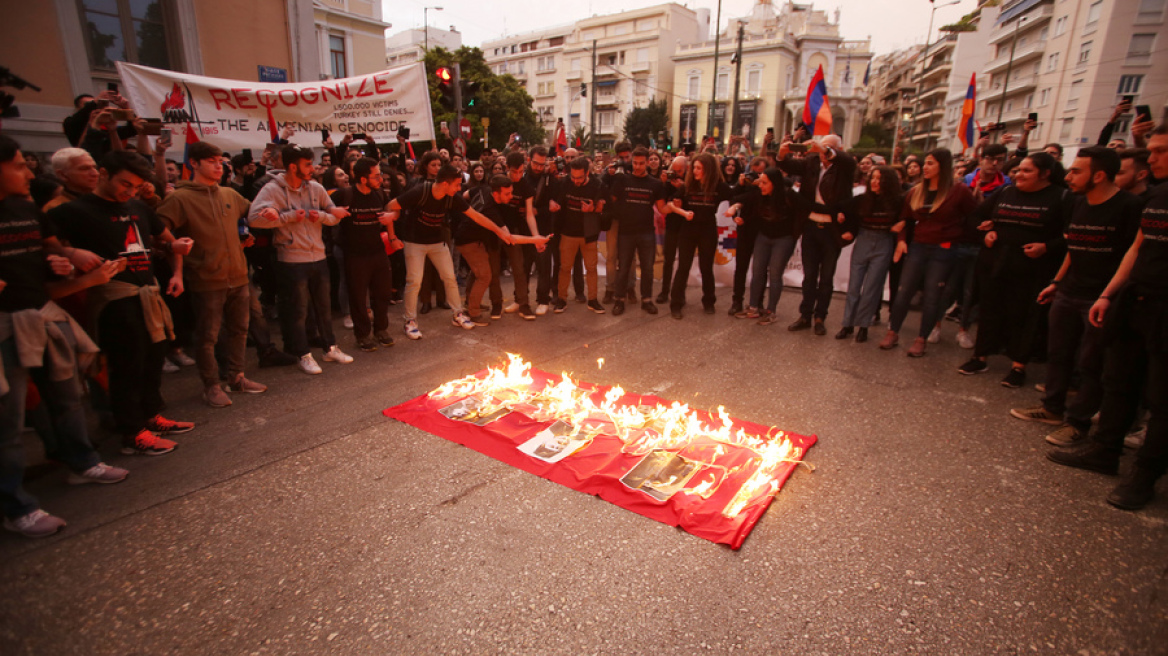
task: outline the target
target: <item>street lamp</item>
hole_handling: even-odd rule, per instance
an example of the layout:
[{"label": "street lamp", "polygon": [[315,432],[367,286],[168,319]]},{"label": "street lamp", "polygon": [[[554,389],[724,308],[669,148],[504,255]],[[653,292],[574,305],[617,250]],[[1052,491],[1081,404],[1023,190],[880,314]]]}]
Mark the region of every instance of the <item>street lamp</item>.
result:
[{"label": "street lamp", "polygon": [[[959,4],[960,0],[954,0],[940,5],[936,5],[934,0],[929,0],[932,6],[926,40],[925,48],[922,58],[922,69],[918,79],[914,103],[912,121],[912,132],[909,140],[911,145],[912,139],[916,133],[917,116],[920,103],[921,88],[924,76],[926,72],[928,55],[931,43],[931,34],[936,10],[943,7]],[[929,135],[927,133],[926,138],[926,146],[928,143]]]},{"label": "street lamp", "polygon": [[1026,16],[1019,16],[1016,20],[1007,67],[1003,83],[1003,88],[1002,95],[999,100],[998,109],[997,123],[1001,123],[1003,118],[1003,114],[1006,97],[1008,90],[1009,80],[1012,70],[1012,64],[1015,54],[1015,50],[1017,42],[1019,29],[1024,22],[1030,17]]},{"label": "street lamp", "polygon": [[436,11],[442,11],[444,7],[438,6],[428,6],[424,8],[424,50],[428,52],[428,12],[431,8]]}]

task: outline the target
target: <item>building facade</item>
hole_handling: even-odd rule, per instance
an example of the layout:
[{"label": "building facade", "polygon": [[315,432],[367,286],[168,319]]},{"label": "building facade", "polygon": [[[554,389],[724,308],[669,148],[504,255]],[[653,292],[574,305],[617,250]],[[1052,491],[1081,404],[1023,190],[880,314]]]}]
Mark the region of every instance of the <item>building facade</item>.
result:
[{"label": "building facade", "polygon": [[[677,143],[697,142],[709,135],[724,144],[729,131],[737,131],[757,147],[769,127],[779,135],[791,131],[801,122],[807,87],[819,67],[823,68],[833,120],[833,129],[849,146],[858,140],[868,100],[862,81],[872,56],[868,41],[848,41],[839,36],[838,11],[834,22],[824,13],[806,5],[787,2],[777,11],[770,0],[758,0],[750,16],[728,22],[730,27],[717,37],[718,58],[716,74],[714,68],[714,40],[680,46],[673,58],[676,66],[672,92],[671,122]],[[741,73],[732,58],[737,50],[738,25],[743,25]],[[734,112],[734,77],[740,78],[736,116]]]},{"label": "building facade", "polygon": [[916,82],[920,59],[924,49],[923,45],[915,45],[873,58],[867,88],[868,103],[865,115],[865,123],[878,123],[890,130],[900,130],[907,136],[916,94]]},{"label": "building facade", "polygon": [[69,0],[0,0],[0,10],[8,20],[0,21],[0,61],[14,73],[43,89],[39,92],[28,89],[11,91],[22,116],[3,120],[4,132],[18,139],[31,152],[51,152],[68,144],[61,131],[61,121],[73,112],[73,97],[83,94],[95,95],[118,80],[115,62],[123,61],[176,71],[231,79],[300,82],[332,77],[334,64],[343,66],[347,75],[384,69],[384,31],[390,25],[380,22],[380,1],[370,0],[111,0],[100,2]]},{"label": "building facade", "polygon": [[451,52],[458,50],[462,45],[462,34],[452,25],[449,30],[433,27],[413,28],[396,33],[388,37],[385,41],[385,60],[389,67],[393,67],[411,64],[423,60],[427,42],[431,48],[440,47]]}]

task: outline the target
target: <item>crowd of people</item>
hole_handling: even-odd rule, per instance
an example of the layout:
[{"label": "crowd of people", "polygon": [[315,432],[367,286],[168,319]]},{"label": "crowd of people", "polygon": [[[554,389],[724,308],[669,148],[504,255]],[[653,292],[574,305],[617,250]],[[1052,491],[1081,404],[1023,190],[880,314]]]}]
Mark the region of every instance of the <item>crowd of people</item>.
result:
[{"label": "crowd of people", "polygon": [[[318,149],[297,145],[289,128],[255,160],[250,150],[230,156],[208,141],[188,144],[183,163],[167,158],[169,139],[145,139],[140,120],[112,118],[125,99],[109,92],[79,98],[64,131],[74,145],[55,152],[45,168],[8,136],[0,135],[0,406],[0,491],[6,528],[31,537],[49,536],[65,525],[24,491],[21,436],[26,417],[44,441],[46,456],[67,466],[71,483],[118,483],[128,471],[102,462],[88,436],[84,390],[103,427],[121,434],[124,455],[167,454],[194,424],[163,417],[162,373],[196,365],[208,406],[232,406],[232,394],[260,394],[268,388],[245,375],[249,342],[256,350],[258,367],[295,366],[307,374],[323,374],[313,349],[330,365],[353,363],[334,329],[335,312],[362,353],[394,346],[391,309],[400,304],[403,334],[413,341],[440,324],[422,317],[441,308],[459,330],[482,329],[510,314],[528,321],[569,311],[573,299],[591,313],[622,315],[630,306],[684,320],[691,269],[697,260],[702,312],[716,313],[714,269],[720,213],[738,226],[730,316],[774,325],[787,264],[801,242],[802,298],[789,329],[825,336],[840,252],[851,244],[849,283],[836,339],[865,342],[880,319],[888,287],[887,328],[877,347],[891,352],[918,296],[921,322],[905,353],[919,359],[940,339],[944,320],[958,322],[957,342],[973,354],[957,370],[966,376],[988,371],[991,356],[1005,355],[1011,363],[1001,385],[1020,389],[1030,361],[1047,361],[1042,404],[1010,411],[1016,418],[1053,425],[1051,461],[1115,475],[1127,435],[1145,411],[1148,426],[1132,467],[1107,501],[1126,510],[1146,506],[1168,463],[1168,304],[1168,183],[1168,125],[1133,126],[1138,148],[1112,142],[1080,150],[1065,169],[1057,143],[1030,153],[1026,128],[1014,151],[984,135],[969,159],[938,149],[890,163],[878,155],[849,155],[838,136],[768,135],[757,156],[740,140],[676,154],[618,143],[612,155],[586,157],[570,147],[554,153],[543,146],[484,151],[476,162],[435,147],[414,161],[401,146],[326,137]],[[604,235],[605,291],[600,290],[599,249]],[[268,323],[278,319],[282,348],[276,346]],[[511,276],[510,300],[500,282]]]}]

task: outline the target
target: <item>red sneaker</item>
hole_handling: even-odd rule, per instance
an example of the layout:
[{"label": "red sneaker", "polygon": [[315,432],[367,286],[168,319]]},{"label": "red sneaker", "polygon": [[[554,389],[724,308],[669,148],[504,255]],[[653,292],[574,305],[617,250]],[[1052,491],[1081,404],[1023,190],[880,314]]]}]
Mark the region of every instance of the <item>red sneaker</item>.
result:
[{"label": "red sneaker", "polygon": [[125,455],[142,455],[153,456],[166,454],[174,450],[177,444],[173,441],[159,437],[149,430],[143,429],[122,447],[121,453]]},{"label": "red sneaker", "polygon": [[146,429],[158,435],[179,434],[192,431],[195,427],[195,423],[170,420],[160,415],[157,415],[147,422]]}]

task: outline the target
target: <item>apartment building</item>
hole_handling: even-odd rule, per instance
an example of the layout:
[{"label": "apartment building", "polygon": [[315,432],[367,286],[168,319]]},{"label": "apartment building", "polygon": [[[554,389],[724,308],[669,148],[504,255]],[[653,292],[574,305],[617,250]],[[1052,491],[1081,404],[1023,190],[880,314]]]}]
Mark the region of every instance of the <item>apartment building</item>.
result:
[{"label": "apartment building", "polygon": [[[680,46],[673,58],[676,69],[673,86],[672,121],[674,135],[680,143],[700,141],[704,136],[714,136],[724,144],[729,131],[737,131],[757,146],[768,127],[779,133],[790,131],[801,122],[807,87],[818,68],[823,67],[833,119],[833,128],[848,146],[858,140],[868,100],[862,79],[873,55],[868,41],[847,41],[839,35],[839,11],[832,21],[825,12],[813,9],[812,5],[787,2],[777,12],[770,0],[758,0],[749,16],[729,22],[727,30],[716,38],[719,55],[714,71],[714,40]],[[736,53],[739,24],[744,26],[741,74],[731,56]],[[735,76],[740,77],[736,116],[734,112],[733,85]]]},{"label": "apartment building", "polygon": [[673,2],[646,8],[590,18],[566,25],[485,42],[482,47],[486,60],[496,73],[509,74],[524,83],[535,100],[534,107],[549,133],[559,118],[563,118],[571,131],[583,125],[595,134],[597,147],[609,147],[622,136],[625,116],[634,108],[644,106],[654,99],[668,99],[674,76],[672,56],[680,44],[698,41],[708,34],[708,10],[695,11]]},{"label": "apartment building", "polygon": [[385,59],[388,66],[393,67],[411,64],[424,59],[425,48],[428,42],[430,48],[440,47],[452,53],[462,46],[462,34],[452,25],[449,30],[433,27],[413,28],[399,32],[388,37],[385,41]]},{"label": "apartment building", "polygon": [[231,79],[299,82],[371,72],[385,68],[383,37],[388,24],[381,21],[380,0],[106,0],[0,0],[0,10],[7,20],[0,21],[0,63],[43,90],[11,90],[22,116],[3,120],[4,132],[18,139],[27,151],[46,153],[68,145],[61,131],[61,121],[74,111],[72,102],[75,95],[99,93],[109,82],[118,82],[115,62],[122,61],[189,73]]},{"label": "apartment building", "polygon": [[891,131],[900,128],[907,130],[911,118],[916,89],[916,79],[921,56],[924,49],[924,45],[915,45],[873,58],[867,89],[868,102],[865,115],[865,123],[879,123]]}]

